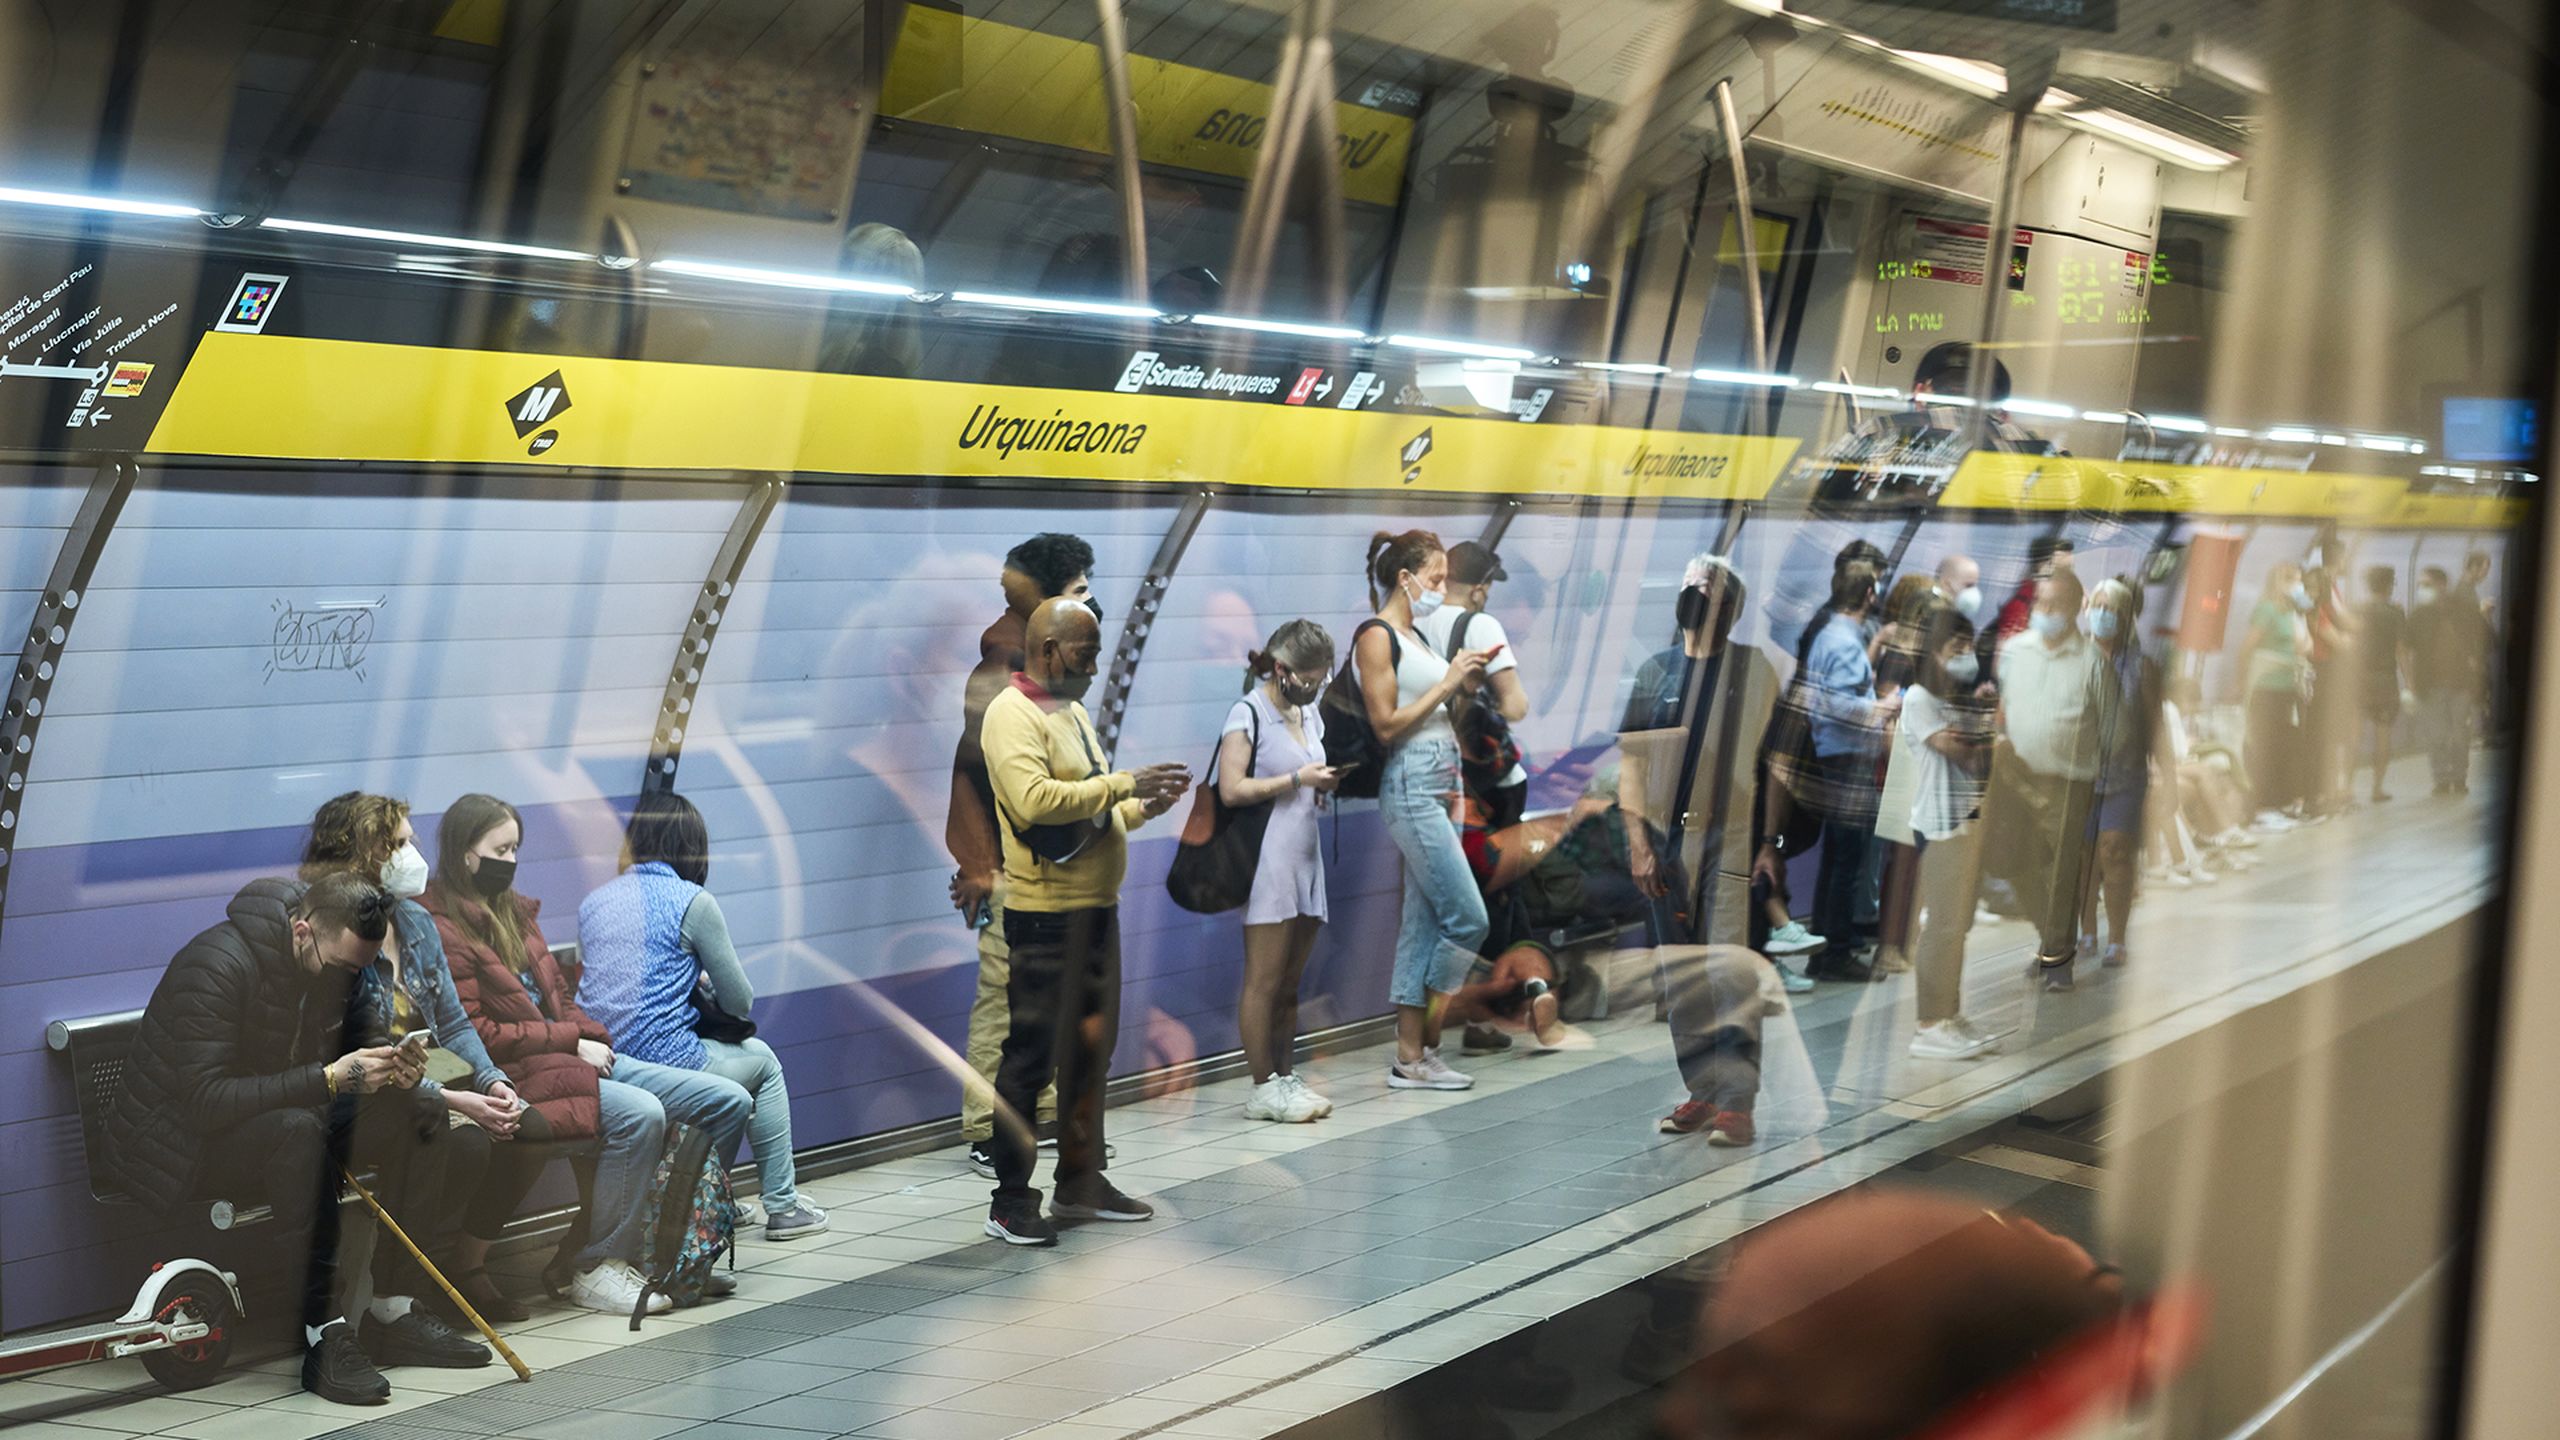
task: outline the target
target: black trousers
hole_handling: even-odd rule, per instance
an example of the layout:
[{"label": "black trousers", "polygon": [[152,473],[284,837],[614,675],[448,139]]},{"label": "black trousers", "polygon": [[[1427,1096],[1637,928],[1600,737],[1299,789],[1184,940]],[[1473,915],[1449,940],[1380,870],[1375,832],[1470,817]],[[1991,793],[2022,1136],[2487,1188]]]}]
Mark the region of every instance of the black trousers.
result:
[{"label": "black trousers", "polygon": [[994,1088],[997,1104],[993,1145],[998,1179],[997,1202],[1038,1204],[1040,1192],[1029,1184],[1036,1153],[1029,1123],[1039,1096],[1054,1080],[1060,1135],[1054,1184],[1062,1192],[1103,1171],[1103,1094],[1118,1031],[1121,961],[1116,907],[1060,912],[1027,911],[1008,906],[1003,915],[1012,962],[1008,984],[1009,1028],[1001,1048]]},{"label": "black trousers", "polygon": [[[432,1255],[451,1243],[464,1202],[480,1179],[477,1171],[461,1177],[450,1162],[467,1147],[450,1144],[446,1107],[437,1095],[409,1090],[387,1090],[367,1096],[341,1096],[325,1109],[266,1111],[213,1139],[202,1188],[208,1196],[270,1206],[281,1238],[300,1237],[306,1258],[301,1293],[302,1324],[315,1327],[338,1317],[341,1166],[373,1173],[370,1188],[404,1230]],[[377,1294],[415,1296],[434,1292],[435,1287],[401,1244],[385,1233],[375,1245],[374,1281]]]}]

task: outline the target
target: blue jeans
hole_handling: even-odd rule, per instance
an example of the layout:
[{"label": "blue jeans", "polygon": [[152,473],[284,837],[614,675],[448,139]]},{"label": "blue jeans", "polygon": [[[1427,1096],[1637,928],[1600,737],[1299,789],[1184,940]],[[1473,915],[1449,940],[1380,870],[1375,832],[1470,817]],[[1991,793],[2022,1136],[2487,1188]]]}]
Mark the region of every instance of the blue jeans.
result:
[{"label": "blue jeans", "polygon": [[1389,997],[1398,1006],[1424,1006],[1430,994],[1454,994],[1463,984],[1489,929],[1487,910],[1450,815],[1449,795],[1462,789],[1455,740],[1435,735],[1408,739],[1388,755],[1380,780],[1380,809],[1387,831],[1404,862],[1403,904]]},{"label": "blue jeans", "polygon": [[758,1169],[762,1202],[767,1216],[788,1212],[796,1203],[796,1170],[792,1150],[791,1111],[782,1068],[775,1052],[763,1040],[752,1038],[738,1044],[704,1039],[704,1072],[741,1085],[753,1098],[753,1115],[747,1127]]},{"label": "blue jeans", "polygon": [[716,1074],[651,1063],[616,1054],[611,1078],[598,1082],[603,1118],[603,1149],[598,1161],[593,1204],[597,1227],[574,1263],[582,1271],[606,1260],[638,1261],[643,1245],[642,1218],[670,1119],[694,1124],[710,1134],[717,1152],[732,1158],[747,1131],[754,1104],[746,1088]]}]

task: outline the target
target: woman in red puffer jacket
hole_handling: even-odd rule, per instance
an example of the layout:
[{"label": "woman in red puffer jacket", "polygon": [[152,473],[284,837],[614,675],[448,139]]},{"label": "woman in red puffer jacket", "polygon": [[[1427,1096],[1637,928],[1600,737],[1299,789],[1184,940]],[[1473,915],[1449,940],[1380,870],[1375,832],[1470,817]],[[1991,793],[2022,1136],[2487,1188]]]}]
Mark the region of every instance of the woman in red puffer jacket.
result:
[{"label": "woman in red puffer jacket", "polygon": [[[494,797],[474,793],[459,798],[439,822],[438,865],[422,901],[438,926],[459,998],[484,1044],[531,1111],[521,1132],[529,1139],[576,1140],[602,1135],[587,1244],[552,1270],[574,1272],[567,1289],[573,1301],[605,1313],[629,1313],[642,1283],[632,1264],[640,1258],[646,1194],[665,1143],[668,1106],[639,1080],[646,1067],[614,1055],[604,1028],[576,1004],[576,983],[549,949],[538,923],[539,903],[512,888],[523,825],[515,809]],[[471,1270],[523,1200],[542,1167],[540,1152],[501,1150],[465,1221],[464,1262]],[[688,1091],[676,1091],[680,1117],[722,1133],[743,1127],[749,1105],[744,1091],[732,1085],[696,1104]],[[660,1295],[651,1309],[668,1308]]]}]

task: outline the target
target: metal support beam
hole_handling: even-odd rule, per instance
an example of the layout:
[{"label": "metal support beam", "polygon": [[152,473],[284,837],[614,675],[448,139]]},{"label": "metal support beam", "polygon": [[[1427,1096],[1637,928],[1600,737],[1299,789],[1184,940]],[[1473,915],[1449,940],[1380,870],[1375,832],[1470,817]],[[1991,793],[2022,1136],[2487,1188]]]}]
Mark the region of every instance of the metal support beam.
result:
[{"label": "metal support beam", "polygon": [[1188,495],[1152,559],[1124,620],[1120,640],[1105,684],[1095,725],[1106,757],[1115,756],[1134,676],[1174,573],[1213,500],[1212,492],[1197,489]]},{"label": "metal support beam", "polygon": [[81,506],[64,535],[53,566],[29,622],[18,665],[9,680],[7,700],[0,708],[0,914],[4,916],[8,867],[20,829],[21,810],[38,732],[85,589],[140,470],[128,457],[110,459],[93,478]]},{"label": "metal support beam", "polygon": [[641,789],[643,794],[672,792],[685,733],[720,624],[734,598],[736,585],[766,524],[788,487],[781,475],[755,477],[709,567],[669,671]]},{"label": "metal support beam", "polygon": [[1112,147],[1114,185],[1120,203],[1123,256],[1124,294],[1129,304],[1143,306],[1150,303],[1150,275],[1138,135],[1129,70],[1126,21],[1119,0],[1096,0],[1099,45],[1108,131]]},{"label": "metal support beam", "polygon": [[1996,350],[2009,302],[2008,276],[2015,247],[2014,235],[2025,175],[2024,154],[2029,125],[2048,88],[2055,65],[2050,56],[2038,64],[2017,64],[2009,68],[2010,89],[2000,102],[2007,112],[2002,169],[1987,229],[1982,301],[1975,340],[1975,363],[1968,366],[1966,450],[1980,449],[1988,433],[1996,370]]},{"label": "metal support beam", "polygon": [[1728,164],[1731,170],[1738,242],[1742,267],[1746,322],[1752,371],[1764,374],[1768,372],[1768,339],[1764,296],[1762,292],[1756,230],[1744,138],[1729,79],[1717,81],[1713,93],[1720,128],[1723,133]]},{"label": "metal support beam", "polygon": [[1476,542],[1489,551],[1496,550],[1511,524],[1517,517],[1522,507],[1518,500],[1505,500],[1494,512]]}]

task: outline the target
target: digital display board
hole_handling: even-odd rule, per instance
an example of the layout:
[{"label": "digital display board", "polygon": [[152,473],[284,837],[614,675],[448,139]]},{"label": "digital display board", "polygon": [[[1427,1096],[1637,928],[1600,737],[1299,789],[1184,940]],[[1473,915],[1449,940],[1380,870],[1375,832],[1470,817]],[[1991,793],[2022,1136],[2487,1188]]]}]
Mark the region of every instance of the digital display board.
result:
[{"label": "digital display board", "polygon": [[1899,8],[1945,12],[1979,18],[2097,31],[2113,31],[2117,25],[2116,0],[1894,0]]},{"label": "digital display board", "polygon": [[2446,460],[2457,462],[2524,463],[2536,459],[2539,445],[2539,408],[2530,401],[2506,397],[2446,396],[2441,403],[2441,453]]}]

